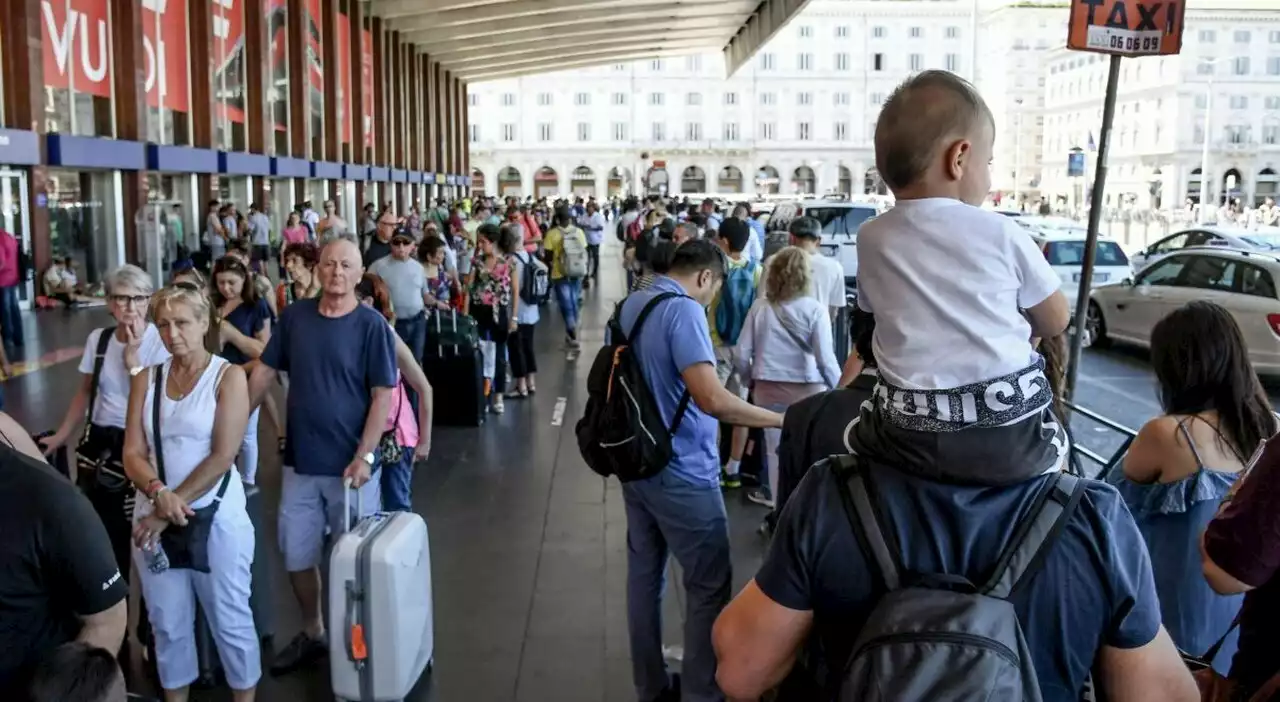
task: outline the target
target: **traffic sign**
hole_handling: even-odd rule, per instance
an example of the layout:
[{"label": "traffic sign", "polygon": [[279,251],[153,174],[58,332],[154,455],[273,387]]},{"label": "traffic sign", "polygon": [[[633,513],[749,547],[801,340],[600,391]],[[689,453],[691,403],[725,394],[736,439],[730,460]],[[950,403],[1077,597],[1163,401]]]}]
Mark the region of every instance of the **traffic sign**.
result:
[{"label": "traffic sign", "polygon": [[1185,2],[1181,0],[1071,0],[1067,47],[1071,49],[1131,57],[1180,53],[1184,26]]}]

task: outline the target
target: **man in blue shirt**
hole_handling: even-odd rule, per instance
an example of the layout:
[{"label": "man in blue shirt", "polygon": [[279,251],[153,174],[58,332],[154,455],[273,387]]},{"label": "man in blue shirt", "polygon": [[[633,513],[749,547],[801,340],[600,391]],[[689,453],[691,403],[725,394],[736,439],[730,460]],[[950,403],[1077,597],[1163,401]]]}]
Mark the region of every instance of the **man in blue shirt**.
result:
[{"label": "man in blue shirt", "polygon": [[286,567],[303,615],[303,629],[276,657],[271,673],[280,675],[317,660],[327,653],[319,567],[322,558],[326,524],[334,536],[344,533],[349,526],[342,523],[345,480],[350,479],[359,492],[365,514],[378,510],[380,501],[375,451],[387,422],[397,375],[394,332],[379,313],[359,303],[354,290],[364,272],[359,247],[351,237],[332,238],[322,249],[316,271],[323,291],[319,299],[300,300],[284,309],[250,381],[251,406],[257,407],[280,371],[290,374],[287,396],[287,429],[279,519],[279,536]]},{"label": "man in blue shirt", "polygon": [[[1163,626],[1149,558],[1141,533],[1119,494],[1110,485],[1091,480],[1060,536],[1050,545],[1033,577],[1011,595],[1045,702],[1077,702],[1092,670],[1096,684],[1112,702],[1195,702],[1201,697]],[[719,657],[718,682],[732,698],[753,699],[782,682],[795,666],[804,669],[786,682],[800,686],[797,699],[833,699],[855,643],[884,589],[877,567],[868,560],[841,497],[835,471],[823,461],[810,469],[783,508],[768,555],[758,573],[717,620],[714,639]],[[912,474],[893,461],[863,456],[880,523],[902,550],[902,564],[912,572],[960,575],[977,582],[990,575],[1021,521],[1036,508],[1038,497],[1052,476],[1043,475],[1012,485],[980,485],[935,481]],[[964,462],[954,451],[938,457],[940,465]]]},{"label": "man in blue shirt", "polygon": [[578,217],[578,225],[586,232],[589,263],[587,277],[584,281],[584,289],[589,288],[592,280],[598,282],[599,260],[599,251],[603,240],[606,223],[605,217],[599,210],[599,205],[592,199],[587,204],[584,213]]},{"label": "man in blue shirt", "polygon": [[[674,460],[653,478],[623,484],[628,526],[628,622],[634,681],[640,702],[676,700],[707,702],[724,699],[715,682],[715,656],[711,646],[711,626],[730,595],[731,575],[726,513],[719,485],[718,421],[750,427],[781,427],[782,416],[754,406],[727,391],[716,374],[716,359],[705,310],[722,283],[726,266],[723,254],[714,242],[699,239],[683,243],[675,252],[668,275],[657,277],[649,288],[632,294],[621,306],[619,322],[627,335],[647,302],[668,291],[680,295],[659,304],[649,316],[634,351],[666,424],[672,421],[683,393],[688,392],[692,400],[672,438]],[[668,674],[662,652],[661,603],[668,552],[681,564],[687,596],[684,668],[681,682]]]}]

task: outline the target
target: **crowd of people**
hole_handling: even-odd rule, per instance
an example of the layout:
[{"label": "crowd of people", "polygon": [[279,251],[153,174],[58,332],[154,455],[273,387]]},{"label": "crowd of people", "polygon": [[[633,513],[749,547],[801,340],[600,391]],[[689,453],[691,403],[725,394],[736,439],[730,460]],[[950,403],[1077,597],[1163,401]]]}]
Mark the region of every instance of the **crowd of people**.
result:
[{"label": "crowd of people", "polygon": [[[0,414],[0,454],[16,468],[0,473],[13,500],[0,514],[13,567],[1,583],[0,698],[120,700],[124,689],[116,652],[147,651],[167,702],[183,701],[199,676],[197,610],[201,611],[233,700],[252,701],[263,671],[253,564],[260,557],[252,508],[262,460],[260,420],[279,438],[278,544],[303,626],[270,660],[276,676],[312,666],[329,652],[320,564],[341,523],[349,486],[364,510],[411,510],[414,466],[429,457],[437,399],[430,380],[432,317],[473,319],[490,413],[537,392],[536,332],[551,304],[558,308],[570,357],[582,349],[582,300],[600,278],[601,248],[611,232],[620,244],[629,291],[616,308],[588,384],[589,411],[577,428],[585,459],[629,452],[639,463],[618,467],[627,519],[627,619],[636,698],[645,702],[775,699],[1037,699],[1075,702],[1090,687],[1101,700],[1202,700],[1197,680],[1219,700],[1269,700],[1280,695],[1280,665],[1272,651],[1280,560],[1273,472],[1280,471],[1280,424],[1249,362],[1242,332],[1230,314],[1208,301],[1174,310],[1152,333],[1152,356],[1163,413],[1143,426],[1118,471],[1088,480],[1074,463],[1062,400],[1068,305],[1055,272],[1016,223],[981,206],[989,193],[994,120],[973,86],[945,71],[926,71],[905,82],[885,104],[875,134],[877,165],[897,204],[860,228],[857,309],[847,311],[843,270],[820,251],[821,225],[802,215],[770,234],[749,207],[652,197],[619,201],[470,198],[404,213],[368,204],[353,229],[327,201],[323,219],[305,203],[275,238],[264,210],[211,203],[205,237],[185,245],[168,285],[156,291],[144,270],[126,264],[105,280],[113,324],[88,334],[79,370],[83,378],[58,428],[35,443],[22,427]],[[745,589],[733,596],[725,494],[753,481],[747,499],[766,508],[767,555]],[[669,557],[679,561],[686,597],[682,671],[670,671],[663,646],[662,599]],[[629,424],[635,441],[591,446],[600,416]],[[752,429],[763,430],[763,473],[748,475],[743,452]],[[70,484],[43,461],[63,448],[71,452]],[[855,347],[842,365],[836,332],[852,323]]]}]

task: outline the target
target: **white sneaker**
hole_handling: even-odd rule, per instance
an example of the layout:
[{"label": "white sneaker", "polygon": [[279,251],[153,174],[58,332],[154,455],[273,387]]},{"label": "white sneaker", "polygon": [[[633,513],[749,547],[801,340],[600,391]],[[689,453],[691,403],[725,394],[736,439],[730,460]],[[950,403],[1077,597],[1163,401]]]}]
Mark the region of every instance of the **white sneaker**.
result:
[{"label": "white sneaker", "polygon": [[493,412],[496,414],[503,414],[505,410],[504,403],[501,395],[496,396],[492,405]]},{"label": "white sneaker", "polygon": [[768,507],[772,510],[775,506],[774,500],[767,496],[763,490],[754,490],[749,492],[747,496],[750,501],[756,504]]}]

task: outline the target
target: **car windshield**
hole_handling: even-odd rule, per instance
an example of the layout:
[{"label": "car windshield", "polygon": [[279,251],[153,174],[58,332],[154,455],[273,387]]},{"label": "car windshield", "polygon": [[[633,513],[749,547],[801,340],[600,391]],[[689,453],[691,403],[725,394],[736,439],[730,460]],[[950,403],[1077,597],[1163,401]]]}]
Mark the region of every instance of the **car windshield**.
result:
[{"label": "car windshield", "polygon": [[[1045,254],[1051,266],[1081,266],[1083,262],[1085,246],[1085,241],[1058,241],[1047,244]],[[1099,241],[1097,244],[1095,266],[1128,266],[1129,262],[1126,255],[1118,244],[1108,241]]]},{"label": "car windshield", "polygon": [[821,231],[824,236],[833,235],[855,235],[862,224],[876,215],[876,209],[869,207],[805,207],[803,215],[817,219],[822,227]]},{"label": "car windshield", "polygon": [[1272,234],[1254,234],[1250,234],[1242,237],[1247,243],[1255,247],[1274,250],[1280,248],[1280,233]]}]

